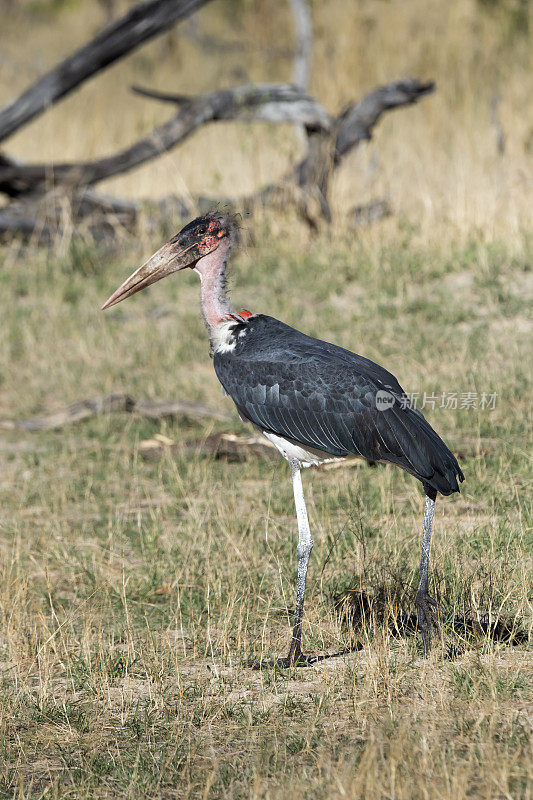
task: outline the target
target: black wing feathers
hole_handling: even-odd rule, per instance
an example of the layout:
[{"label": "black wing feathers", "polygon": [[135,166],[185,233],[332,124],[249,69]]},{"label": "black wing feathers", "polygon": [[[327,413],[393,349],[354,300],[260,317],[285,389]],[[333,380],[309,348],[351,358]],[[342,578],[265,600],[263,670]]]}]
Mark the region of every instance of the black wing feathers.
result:
[{"label": "black wing feathers", "polygon": [[[235,403],[241,415],[263,430],[294,440],[305,446],[324,451],[336,457],[354,453],[371,461],[388,461],[401,467],[422,481],[427,491],[448,494],[459,490],[457,479],[463,481],[463,475],[454,456],[418,410],[405,407],[404,392],[392,374],[369,360],[334,345],[309,337],[270,317],[259,315],[248,319],[243,335],[235,337],[235,348],[225,353],[215,353],[214,366],[220,381]],[[395,403],[384,411],[376,408],[376,393],[382,389],[395,397]]]}]

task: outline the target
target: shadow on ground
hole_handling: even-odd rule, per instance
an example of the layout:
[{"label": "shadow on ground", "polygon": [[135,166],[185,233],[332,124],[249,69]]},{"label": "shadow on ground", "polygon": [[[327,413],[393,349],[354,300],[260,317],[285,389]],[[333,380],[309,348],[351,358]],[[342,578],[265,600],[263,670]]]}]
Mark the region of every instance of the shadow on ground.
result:
[{"label": "shadow on ground", "polygon": [[[417,615],[414,606],[414,599],[411,587],[399,576],[392,576],[389,581],[379,583],[370,589],[360,588],[347,588],[332,597],[334,608],[344,628],[348,629],[356,642],[367,637],[370,630],[385,629],[393,638],[404,638],[418,633]],[[459,611],[437,591],[435,598],[444,611],[436,615],[436,621],[446,635],[446,657],[452,660],[466,651],[488,640],[514,646],[527,644],[529,637],[523,621],[517,614],[497,615],[480,609],[468,608]]]}]

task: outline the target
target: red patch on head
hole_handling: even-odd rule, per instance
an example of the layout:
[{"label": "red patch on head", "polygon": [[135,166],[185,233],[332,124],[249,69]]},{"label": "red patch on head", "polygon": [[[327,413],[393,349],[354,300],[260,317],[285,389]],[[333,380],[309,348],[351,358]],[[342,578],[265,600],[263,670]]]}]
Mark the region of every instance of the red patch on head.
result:
[{"label": "red patch on head", "polygon": [[217,239],[213,236],[205,236],[198,245],[198,251],[202,256],[206,255],[210,252],[216,247],[217,243]]},{"label": "red patch on head", "polygon": [[238,315],[244,319],[246,319],[252,316],[253,315],[252,312],[251,312],[247,310],[241,310]]}]

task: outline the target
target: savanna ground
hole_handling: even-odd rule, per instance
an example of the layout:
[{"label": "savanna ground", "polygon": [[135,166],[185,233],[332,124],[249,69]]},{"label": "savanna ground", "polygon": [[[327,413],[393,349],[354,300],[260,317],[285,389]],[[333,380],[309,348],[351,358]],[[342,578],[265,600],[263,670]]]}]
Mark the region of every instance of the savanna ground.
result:
[{"label": "savanna ground", "polygon": [[[296,527],[287,465],[257,458],[234,464],[189,451],[153,463],[140,457],[139,443],[159,433],[178,441],[201,439],[216,430],[246,431],[243,423],[153,422],[130,415],[98,416],[80,425],[36,434],[0,430],[0,616],[0,797],[255,798],[513,798],[531,798],[531,591],[530,448],[531,332],[530,121],[527,116],[527,40],[505,8],[467,3],[359,3],[355,10],[342,0],[314,9],[317,44],[312,90],[332,108],[376,84],[403,74],[437,78],[437,95],[384,121],[372,144],[357,153],[335,180],[336,224],[312,239],[302,227],[274,216],[244,221],[248,243],[233,259],[234,306],[266,312],[376,360],[395,372],[408,392],[459,394],[458,409],[425,407],[428,417],[459,457],[466,477],[461,495],[437,502],[432,551],[432,589],[444,608],[430,656],[424,661],[412,614],[418,566],[423,500],[419,486],[399,469],[364,466],[303,474],[314,539],[306,600],[305,649],[311,652],[352,651],[311,668],[251,671],[249,659],[286,652],[295,581]],[[196,276],[180,274],[103,315],[98,307],[131,270],[161,242],[164,232],[127,241],[113,252],[65,240],[48,252],[5,246],[0,256],[0,418],[23,419],[87,396],[125,391],[137,398],[195,399],[230,410],[213,373],[198,307]],[[266,2],[244,7],[243,36],[251,36],[250,52],[202,57],[179,33],[147,47],[14,138],[12,151],[26,158],[79,156],[102,152],[145,130],[163,110],[116,90],[143,76],[154,86],[183,90],[182,72],[195,90],[244,80],[286,78],[289,66],[259,47],[287,34],[281,4]],[[245,190],[280,172],[296,143],[289,132],[223,127],[208,129],[179,151],[108,188],[140,196],[178,190]],[[88,4],[67,5],[53,20],[68,33],[58,42],[48,5],[24,32],[15,10],[7,16],[6,63],[14,65],[1,84],[5,99],[88,34]],[[355,234],[343,223],[342,208],[384,193],[390,194],[396,217]],[[508,145],[498,156],[490,113],[491,91],[499,90]],[[199,18],[231,39],[232,3]],[[464,392],[477,392],[477,409],[460,408]],[[496,395],[495,408],[481,408],[481,394]],[[116,110],[111,123],[102,121],[111,102]],[[339,79],[329,86],[324,65]],[[250,75],[234,75],[245,62]]]}]

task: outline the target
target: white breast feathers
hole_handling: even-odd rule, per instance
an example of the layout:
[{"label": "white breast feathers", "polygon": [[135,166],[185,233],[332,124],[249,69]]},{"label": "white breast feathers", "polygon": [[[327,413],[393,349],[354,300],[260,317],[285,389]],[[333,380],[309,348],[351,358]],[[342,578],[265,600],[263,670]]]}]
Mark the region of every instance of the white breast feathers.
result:
[{"label": "white breast feathers", "polygon": [[[240,325],[237,321],[232,319],[221,321],[210,329],[211,351],[212,355],[217,353],[221,354],[230,352],[235,349],[237,341],[237,335],[234,330]],[[240,337],[246,335],[246,330],[242,329],[238,335]]]}]

